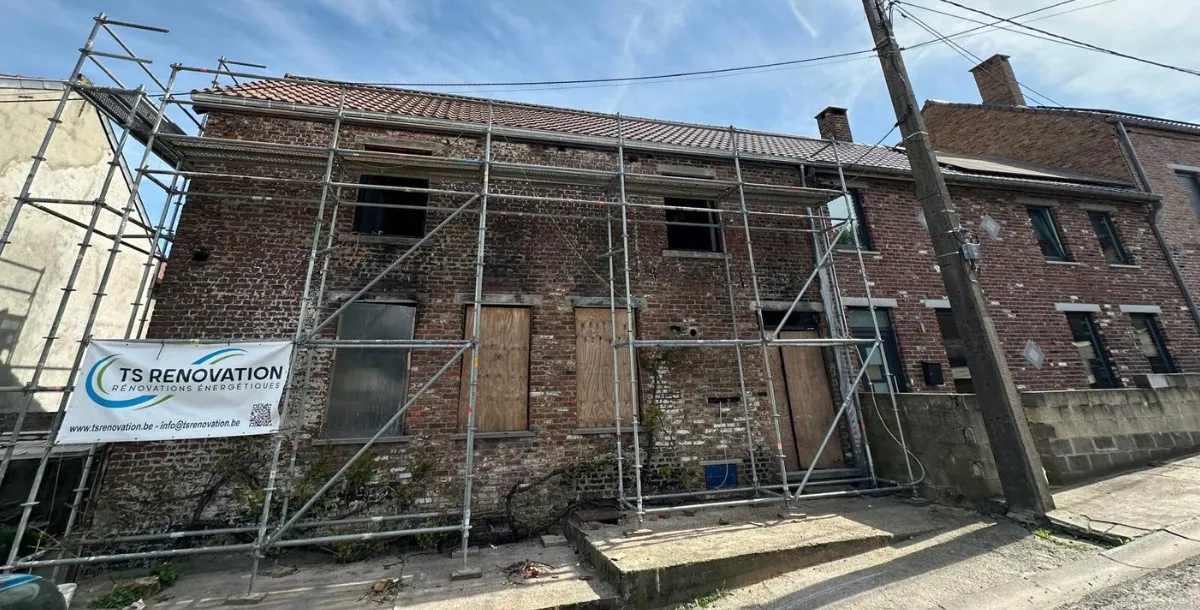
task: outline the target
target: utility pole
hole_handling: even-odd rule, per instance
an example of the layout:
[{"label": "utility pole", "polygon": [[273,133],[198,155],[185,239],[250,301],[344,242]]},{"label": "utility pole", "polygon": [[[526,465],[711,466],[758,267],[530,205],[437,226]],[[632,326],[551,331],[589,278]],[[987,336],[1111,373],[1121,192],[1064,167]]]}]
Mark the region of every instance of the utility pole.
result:
[{"label": "utility pole", "polygon": [[1014,516],[1037,520],[1054,506],[1030,432],[1019,394],[1013,382],[994,326],[987,312],[986,303],[972,267],[964,256],[965,234],[952,203],[904,65],[899,48],[881,0],[863,0],[867,18],[911,166],[917,195],[922,207],[957,330],[963,342],[977,398],[1009,510]]}]

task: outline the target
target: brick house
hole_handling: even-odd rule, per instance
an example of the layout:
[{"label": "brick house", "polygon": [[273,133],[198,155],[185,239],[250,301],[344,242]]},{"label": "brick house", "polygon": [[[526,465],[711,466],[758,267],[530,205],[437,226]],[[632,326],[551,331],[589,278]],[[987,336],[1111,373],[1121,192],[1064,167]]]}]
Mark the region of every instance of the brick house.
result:
[{"label": "brick house", "polygon": [[[971,390],[903,153],[854,143],[844,109],[830,108],[817,117],[823,139],[642,119],[580,111],[385,88],[348,88],[343,99],[333,82],[257,82],[193,93],[193,104],[209,114],[204,138],[176,140],[191,181],[149,333],[150,338],[290,339],[294,335],[335,113],[342,106],[330,196],[339,203],[327,277],[313,309],[328,315],[409,247],[425,242],[320,336],[362,339],[460,340],[469,333],[478,216],[455,212],[465,199],[447,192],[480,188],[479,162],[488,155],[490,190],[508,195],[488,203],[481,374],[489,386],[479,403],[474,505],[477,512],[503,515],[520,483],[571,472],[568,494],[612,498],[615,494],[609,265],[612,255],[603,200],[620,160],[628,173],[630,278],[639,339],[758,337],[753,288],[757,280],[768,325],[783,322],[787,336],[816,337],[828,332],[822,294],[814,288],[787,321],[782,315],[817,261],[809,221],[791,215],[811,207],[853,220],[834,237],[836,273],[851,332],[874,333],[868,306],[877,307],[888,362],[900,391],[947,392]],[[957,155],[942,161],[959,212],[982,244],[981,280],[1019,388],[1030,390],[1114,387],[1163,366],[1195,371],[1200,365],[1200,338],[1148,224],[1155,198],[1124,179]],[[746,392],[739,386],[737,351],[686,347],[641,349],[636,367],[647,490],[702,490],[705,464],[738,462],[740,485],[770,477],[775,454],[765,366],[759,349],[742,350]],[[261,487],[269,439],[118,444],[109,450],[96,519],[130,531],[193,521],[236,521],[254,516],[245,498]],[[299,380],[295,489],[354,451],[447,360],[444,352],[313,349],[313,368]],[[455,507],[461,484],[465,383],[459,367],[434,383],[372,455],[370,476],[407,486],[405,509]],[[789,470],[805,467],[836,411],[838,363],[828,348],[802,347],[769,352],[783,419],[782,444]],[[754,233],[748,245],[728,186],[737,179],[730,152],[735,137]],[[830,471],[861,469],[845,426],[817,465]],[[868,364],[866,390],[887,391],[879,359]],[[849,201],[813,190],[839,186],[839,161],[854,196]],[[857,265],[860,253],[868,270],[870,299]],[[1145,354],[1137,339],[1148,333],[1156,354]],[[492,117],[490,154],[484,147],[487,117]],[[622,419],[629,421],[630,397],[621,396]],[[556,168],[593,171],[586,180]],[[616,156],[618,129],[623,136],[625,159]],[[752,244],[757,273],[751,278],[748,251]],[[1034,343],[1036,364],[1022,355]]]},{"label": "brick house", "polygon": [[1194,296],[1200,289],[1200,167],[1200,124],[1109,110],[1027,105],[1008,57],[996,54],[971,70],[980,92],[982,104],[929,100],[922,111],[937,150],[979,156],[997,156],[1065,168],[1136,184],[1142,190],[1162,196],[1162,209],[1157,214],[1157,228],[1174,261],[1176,279],[1185,285],[1193,318],[1200,325]]}]

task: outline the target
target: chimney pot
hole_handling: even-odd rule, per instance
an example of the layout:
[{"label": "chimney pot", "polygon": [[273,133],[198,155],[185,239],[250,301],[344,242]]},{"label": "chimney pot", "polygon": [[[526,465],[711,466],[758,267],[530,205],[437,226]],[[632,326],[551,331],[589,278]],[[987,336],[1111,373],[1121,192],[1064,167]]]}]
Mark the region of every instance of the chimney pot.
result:
[{"label": "chimney pot", "polygon": [[830,106],[821,111],[816,117],[821,138],[830,140],[834,139],[845,142],[853,142],[852,134],[848,120],[847,109],[839,107]]},{"label": "chimney pot", "polygon": [[977,85],[983,103],[988,104],[1008,106],[1026,106],[1026,101],[1022,93],[1007,55],[996,54],[971,69]]}]

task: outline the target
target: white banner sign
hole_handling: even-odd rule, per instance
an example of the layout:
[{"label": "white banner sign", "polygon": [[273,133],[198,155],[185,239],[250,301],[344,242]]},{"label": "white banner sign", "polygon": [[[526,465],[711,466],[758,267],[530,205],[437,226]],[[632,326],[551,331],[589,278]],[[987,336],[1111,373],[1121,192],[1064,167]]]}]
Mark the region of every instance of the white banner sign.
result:
[{"label": "white banner sign", "polygon": [[56,444],[158,440],[240,436],[274,433],[279,427],[279,403],[290,365],[291,344],[287,342],[262,342],[215,344],[170,344],[116,341],[94,341],[89,345]]}]

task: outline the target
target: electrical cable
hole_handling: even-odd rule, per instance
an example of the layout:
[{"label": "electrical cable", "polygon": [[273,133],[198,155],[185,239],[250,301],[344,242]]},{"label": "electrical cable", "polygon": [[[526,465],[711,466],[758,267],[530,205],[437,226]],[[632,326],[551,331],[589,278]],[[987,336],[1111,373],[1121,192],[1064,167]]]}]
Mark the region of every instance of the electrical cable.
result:
[{"label": "electrical cable", "polygon": [[1200,71],[1146,59],[1088,43],[1057,34],[1005,18],[997,16],[987,12],[964,5],[953,0],[938,0],[941,2],[991,18],[1000,20],[1059,40],[1068,43],[1095,51],[1160,67],[1200,77]]},{"label": "electrical cable", "polygon": [[[992,27],[996,27],[1003,21],[997,20],[990,23],[967,19],[980,25],[948,35],[947,38],[955,38],[964,36],[982,31]],[[1074,2],[1079,0],[1062,0],[1059,2],[1010,17],[1009,19],[1017,19],[1055,8]],[[940,40],[933,39],[905,48],[911,49],[932,44]],[[927,10],[934,10],[924,7],[906,2],[904,3],[915,8],[923,8]],[[1104,3],[1115,1],[1116,0],[1104,0]],[[966,19],[957,15],[950,15],[962,19]],[[1044,18],[1050,16],[1045,16],[1038,19]],[[1036,19],[1027,21],[1036,21]]]},{"label": "electrical cable", "polygon": [[[983,66],[984,60],[955,42],[951,41],[931,26],[902,8],[897,7],[899,13],[933,35],[938,37],[945,43],[969,61],[973,61],[991,76],[999,78],[1001,76],[994,73],[991,67]],[[1053,105],[1064,107],[1062,104],[1026,85],[1017,81],[1017,85],[1032,94]]]},{"label": "electrical cable", "polygon": [[1007,32],[1029,37],[1040,40],[1062,44],[1087,50],[1086,46],[1062,42],[1053,38],[1019,30],[1014,28],[1000,26],[998,22],[990,23],[983,21],[962,16],[961,15],[907,2],[903,2],[906,6],[922,10],[979,24],[982,26],[992,27]]},{"label": "electrical cable", "polygon": [[508,81],[472,83],[433,82],[417,83],[409,82],[401,83],[349,82],[345,84],[368,86],[431,87],[473,87],[563,85],[608,83],[613,84],[624,84],[636,82],[663,80],[691,76],[712,75],[734,73],[766,68],[772,68],[797,65],[825,60],[844,58],[874,53],[874,49],[865,49],[857,51],[845,52],[815,57],[724,68],[627,77],[530,81]]}]

